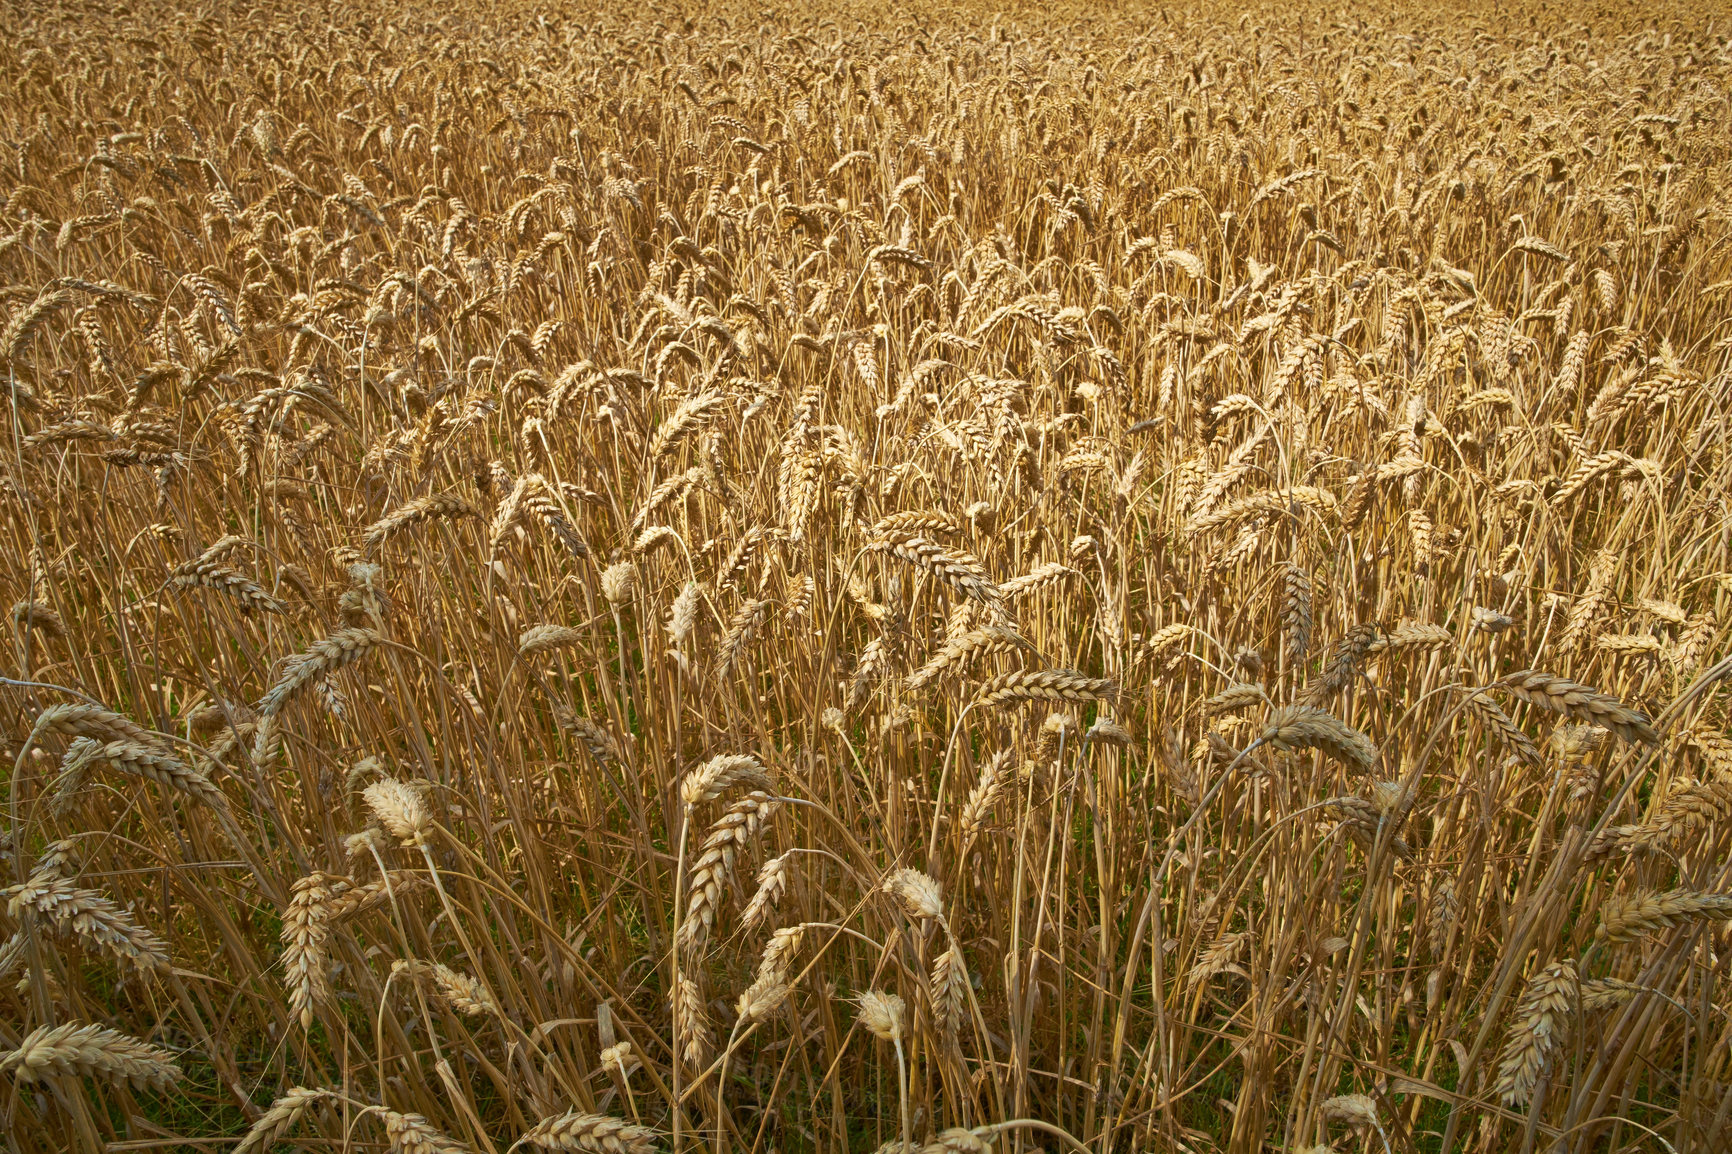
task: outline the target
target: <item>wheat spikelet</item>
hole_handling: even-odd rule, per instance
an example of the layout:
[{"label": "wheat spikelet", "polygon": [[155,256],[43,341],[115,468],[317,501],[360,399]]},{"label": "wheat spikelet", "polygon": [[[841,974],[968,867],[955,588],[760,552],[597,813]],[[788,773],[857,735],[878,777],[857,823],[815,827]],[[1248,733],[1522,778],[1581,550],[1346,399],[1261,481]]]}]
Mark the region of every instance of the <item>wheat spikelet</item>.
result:
[{"label": "wheat spikelet", "polygon": [[86,737],[106,743],[121,741],[164,749],[162,738],[121,715],[98,706],[70,704],[53,706],[43,710],[36,719],[30,738],[32,743],[43,734],[52,732],[74,737]]},{"label": "wheat spikelet", "polygon": [[1393,629],[1382,633],[1366,647],[1365,652],[1367,656],[1389,651],[1412,650],[1439,651],[1453,646],[1454,638],[1447,628],[1427,623],[1407,620],[1401,622]]},{"label": "wheat spikelet", "polygon": [[601,575],[601,585],[604,597],[612,606],[619,606],[631,600],[636,584],[636,571],[630,561],[619,561],[609,566]]},{"label": "wheat spikelet", "polygon": [[1585,1013],[1619,1005],[1639,994],[1651,992],[1651,988],[1614,978],[1584,980],[1580,984],[1581,1005]]},{"label": "wheat spikelet", "polygon": [[737,1003],[736,1010],[740,1025],[744,1026],[766,1018],[782,1005],[791,992],[783,973],[761,972],[742,994]]},{"label": "wheat spikelet", "polygon": [[1298,515],[1302,513],[1334,510],[1338,503],[1334,495],[1320,488],[1309,486],[1297,486],[1289,489],[1268,490],[1248,495],[1206,514],[1200,514],[1185,524],[1184,531],[1188,534],[1198,534],[1222,527],[1234,527],[1248,520],[1280,513]]},{"label": "wheat spikelet", "polygon": [[[1321,804],[1326,812],[1339,819],[1349,836],[1367,857],[1372,854],[1375,840],[1384,822],[1399,823],[1404,813],[1391,806],[1356,796],[1347,795],[1325,799]],[[1393,853],[1404,861],[1411,861],[1413,857],[1411,849],[1402,837],[1393,834],[1389,844]],[[1374,788],[1390,783],[1375,783]]]},{"label": "wheat spikelet", "polygon": [[764,978],[775,976],[785,979],[803,943],[804,926],[797,925],[778,929],[772,933],[761,955],[757,970],[758,978]]},{"label": "wheat spikelet", "polygon": [[232,569],[211,562],[195,561],[178,567],[167,583],[167,588],[174,590],[198,588],[210,588],[233,598],[244,613],[259,611],[282,613],[285,606],[254,580]]},{"label": "wheat spikelet", "polygon": [[968,1129],[952,1128],[943,1131],[926,1143],[920,1150],[920,1154],[991,1154],[993,1147],[991,1139]]},{"label": "wheat spikelet", "polygon": [[1534,669],[1511,674],[1494,683],[1494,688],[1502,688],[1526,702],[1609,730],[1624,741],[1658,744],[1659,738],[1646,715],[1625,706],[1615,698],[1561,677]]},{"label": "wheat spikelet", "polygon": [[59,614],[45,602],[27,599],[16,602],[11,609],[11,617],[15,626],[22,630],[33,630],[55,639],[63,639],[66,634],[65,625]]},{"label": "wheat spikelet", "polygon": [[424,975],[431,978],[441,998],[456,1012],[472,1017],[487,1013],[499,1013],[499,1009],[491,993],[476,979],[442,964],[400,960],[393,963],[393,973],[404,973],[416,977]]},{"label": "wheat spikelet", "polygon": [[1649,598],[1637,598],[1635,603],[1638,608],[1659,620],[1675,626],[1686,626],[1690,619],[1686,611],[1680,606],[1672,602]]},{"label": "wheat spikelet", "polygon": [[858,709],[868,698],[883,673],[886,662],[886,647],[883,637],[874,637],[861,652],[849,683],[846,710],[852,712]]},{"label": "wheat spikelet", "polygon": [[1323,710],[1301,704],[1275,710],[1259,738],[1283,751],[1316,748],[1362,772],[1371,772],[1378,759],[1378,750],[1370,738]]},{"label": "wheat spikelet", "polygon": [[1267,696],[1261,686],[1253,683],[1242,683],[1229,686],[1224,690],[1206,699],[1199,706],[1204,715],[1209,716],[1230,712],[1254,706],[1267,701]]},{"label": "wheat spikelet", "polygon": [[1512,618],[1504,614],[1476,605],[1470,612],[1470,624],[1475,629],[1488,634],[1497,634],[1508,630],[1514,623]]},{"label": "wheat spikelet", "polygon": [[763,599],[748,599],[731,618],[718,647],[717,676],[725,679],[738,662],[742,652],[752,640],[766,616],[770,603]]},{"label": "wheat spikelet", "polygon": [[55,289],[43,294],[11,318],[4,330],[0,330],[0,356],[9,361],[17,361],[23,356],[35,335],[54,312],[74,299],[72,293],[64,289]]},{"label": "wheat spikelet", "polygon": [[671,526],[659,525],[646,528],[637,536],[631,547],[631,552],[640,557],[647,557],[663,545],[676,543],[681,540],[679,534]]},{"label": "wheat spikelet", "polygon": [[57,819],[65,816],[88,777],[90,771],[97,763],[105,746],[101,741],[86,737],[76,737],[69,743],[63,755],[59,772],[52,784],[53,795],[51,803],[51,811]]},{"label": "wheat spikelet", "polygon": [[711,412],[726,400],[721,393],[709,392],[695,395],[681,402],[670,416],[657,426],[649,444],[648,453],[651,458],[666,456],[684,438],[698,431],[708,422]]},{"label": "wheat spikelet", "polygon": [[1711,611],[1689,617],[1676,642],[1667,654],[1668,659],[1673,666],[1681,671],[1689,671],[1700,667],[1716,635],[1718,624],[1715,616]]},{"label": "wheat spikelet", "polygon": [[207,776],[154,745],[125,740],[110,742],[88,752],[92,765],[105,763],[122,773],[158,783],[192,798],[216,812],[220,820],[229,821],[231,812],[227,798]]},{"label": "wheat spikelet", "polygon": [[1529,235],[1519,238],[1512,246],[1513,250],[1527,253],[1562,263],[1567,263],[1570,259],[1569,254],[1563,250],[1541,238]]},{"label": "wheat spikelet", "polygon": [[967,970],[958,947],[953,945],[935,959],[930,976],[929,995],[934,1023],[942,1034],[952,1039],[956,1036],[964,1015],[969,979]]},{"label": "wheat spikelet", "polygon": [[1055,585],[1070,578],[1080,576],[1079,571],[1060,562],[1048,562],[1037,567],[1026,574],[1011,578],[1000,585],[1001,594],[1008,599],[1027,595]]},{"label": "wheat spikelet", "polygon": [[1119,688],[1111,679],[1091,678],[1074,670],[1058,670],[1015,671],[995,677],[981,687],[976,701],[985,706],[1013,706],[1024,701],[1081,702],[1114,700]]},{"label": "wheat spikelet", "polygon": [[[590,558],[591,550],[572,524],[556,499],[548,482],[537,473],[524,477],[525,487],[519,502],[520,514],[535,518],[573,557]],[[634,530],[641,528],[641,523]]]},{"label": "wheat spikelet", "polygon": [[702,592],[695,583],[687,582],[671,606],[667,628],[670,637],[675,644],[680,644],[689,636],[696,623],[696,615]]},{"label": "wheat spikelet", "polygon": [[674,994],[675,1045],[681,1061],[694,1070],[702,1070],[715,1046],[711,1028],[697,984],[688,976],[682,973]]},{"label": "wheat spikelet", "polygon": [[1375,1100],[1364,1094],[1349,1094],[1331,1097],[1319,1104],[1319,1111],[1327,1119],[1355,1126],[1379,1128]]},{"label": "wheat spikelet", "polygon": [[767,535],[762,527],[754,526],[743,534],[719,567],[716,584],[718,589],[737,587],[754,559]]},{"label": "wheat spikelet", "polygon": [[1500,1055],[1495,1090],[1504,1103],[1511,1106],[1527,1104],[1540,1077],[1549,1071],[1553,1059],[1561,1048],[1577,998],[1578,983],[1575,963],[1567,959],[1549,964],[1533,978],[1517,1005],[1509,1036]]},{"label": "wheat spikelet", "polygon": [[1097,715],[1097,719],[1083,735],[1084,744],[1101,744],[1121,748],[1130,748],[1136,744],[1135,738],[1127,729],[1111,718]]},{"label": "wheat spikelet", "polygon": [[1663,648],[1660,639],[1651,634],[1625,634],[1601,633],[1594,638],[1594,648],[1599,651],[1626,656],[1657,656]]},{"label": "wheat spikelet", "polygon": [[1066,711],[1054,711],[1044,720],[1039,731],[1034,760],[1044,765],[1054,764],[1063,748],[1075,748],[1080,722],[1074,713]]},{"label": "wheat spikelet", "polygon": [[1245,972],[1236,965],[1236,959],[1249,940],[1250,934],[1242,932],[1223,934],[1209,945],[1186,976],[1186,987],[1193,988],[1224,972]]},{"label": "wheat spikelet", "polygon": [[1623,840],[1621,848],[1633,850],[1649,850],[1678,840],[1688,834],[1710,826],[1721,826],[1732,814],[1732,782],[1693,783],[1670,793],[1653,816],[1636,828]]},{"label": "wheat spikelet", "polygon": [[433,819],[421,790],[401,781],[387,778],[367,786],[363,793],[364,800],[379,822],[390,834],[404,844],[421,844],[433,827]]},{"label": "wheat spikelet", "polygon": [[1451,932],[1455,926],[1460,914],[1460,902],[1454,878],[1446,875],[1433,885],[1428,910],[1426,937],[1428,953],[1434,961],[1442,958]]},{"label": "wheat spikelet", "polygon": [[750,931],[765,923],[773,912],[786,889],[791,865],[792,851],[764,862],[757,875],[757,887],[741,914],[741,925],[744,930]]},{"label": "wheat spikelet", "polygon": [[284,916],[280,935],[284,948],[282,955],[290,1014],[298,1019],[303,1031],[311,1029],[314,1004],[329,998],[328,965],[323,948],[329,935],[330,901],[350,888],[347,882],[316,871],[295,881],[291,887],[291,900]]},{"label": "wheat spikelet", "polygon": [[612,733],[588,717],[572,714],[561,720],[562,725],[576,734],[584,744],[591,757],[601,764],[618,763],[622,757],[620,748]]},{"label": "wheat spikelet", "polygon": [[1009,784],[1009,776],[1006,772],[1010,757],[1009,751],[998,751],[982,765],[979,778],[970,793],[962,810],[960,824],[965,846],[972,843],[981,831],[987,815]]},{"label": "wheat spikelet", "polygon": [[332,926],[385,904],[394,897],[400,898],[417,890],[429,883],[426,873],[392,870],[378,881],[357,887],[345,882],[339,884],[334,881],[323,905],[325,921]]},{"label": "wheat spikelet", "polygon": [[77,844],[75,839],[68,838],[47,843],[38,854],[32,874],[32,880],[39,875],[43,877],[61,877],[75,879],[79,871],[79,864],[76,854]]},{"label": "wheat spikelet", "polygon": [[1301,700],[1302,704],[1317,705],[1348,686],[1361,671],[1365,660],[1382,633],[1381,627],[1374,623],[1363,623],[1352,628],[1331,649],[1324,661],[1321,677],[1307,686]]},{"label": "wheat spikelet", "polygon": [[783,616],[790,621],[801,621],[809,616],[816,590],[814,579],[807,573],[792,582],[792,588],[782,608]]}]

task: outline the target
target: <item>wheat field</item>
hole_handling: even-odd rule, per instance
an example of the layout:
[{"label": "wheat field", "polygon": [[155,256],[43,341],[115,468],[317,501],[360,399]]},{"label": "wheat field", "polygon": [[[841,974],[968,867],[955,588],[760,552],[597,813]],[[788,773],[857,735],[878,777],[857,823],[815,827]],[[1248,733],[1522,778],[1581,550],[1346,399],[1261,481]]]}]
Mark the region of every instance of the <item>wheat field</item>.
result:
[{"label": "wheat field", "polygon": [[0,60],[0,354],[8,424],[0,451],[5,815],[0,851],[0,1125],[8,1150],[611,1154],[1720,1151],[1732,1148],[1732,737],[1727,736],[1732,612],[1732,52],[1723,11],[1663,6],[1201,7],[744,5],[643,11],[579,4],[232,5],[8,0]]}]

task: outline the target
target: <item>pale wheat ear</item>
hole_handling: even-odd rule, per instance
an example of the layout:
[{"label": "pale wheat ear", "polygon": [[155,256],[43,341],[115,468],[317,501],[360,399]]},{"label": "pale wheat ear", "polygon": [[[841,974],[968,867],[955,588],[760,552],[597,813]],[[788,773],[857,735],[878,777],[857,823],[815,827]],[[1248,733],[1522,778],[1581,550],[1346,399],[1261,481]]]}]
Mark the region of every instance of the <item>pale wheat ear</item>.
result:
[{"label": "pale wheat ear", "polygon": [[431,1124],[424,1116],[414,1113],[401,1113],[388,1109],[380,1109],[377,1113],[383,1124],[391,1154],[470,1154],[470,1147],[451,1138]]},{"label": "pale wheat ear", "polygon": [[1362,772],[1370,772],[1378,761],[1378,750],[1370,738],[1324,710],[1296,704],[1272,712],[1260,738],[1277,749],[1289,751],[1307,748],[1316,748]]},{"label": "pale wheat ear", "polygon": [[94,1025],[70,1024],[40,1027],[23,1038],[17,1049],[0,1055],[0,1072],[9,1073],[23,1083],[54,1075],[93,1076],[130,1084],[138,1088],[166,1089],[183,1076],[170,1051],[145,1043],[114,1030]]},{"label": "pale wheat ear", "polygon": [[295,1087],[279,1098],[256,1120],[243,1138],[233,1149],[235,1154],[264,1154],[298,1125],[309,1111],[322,1102],[339,1100],[344,1096],[333,1090]]},{"label": "pale wheat ear", "polygon": [[1529,670],[1509,675],[1495,683],[1493,688],[1503,689],[1530,704],[1606,728],[1625,741],[1658,744],[1659,737],[1645,714],[1626,706],[1616,698],[1564,678],[1540,671]]},{"label": "pale wheat ear", "polygon": [[658,1134],[648,1127],[628,1123],[613,1117],[575,1112],[545,1119],[519,1137],[517,1144],[550,1151],[581,1152],[588,1154],[655,1154]]},{"label": "pale wheat ear", "polygon": [[736,858],[753,843],[780,807],[780,803],[766,793],[755,791],[733,803],[712,827],[688,873],[688,890],[685,916],[676,934],[676,945],[690,952],[701,947],[709,935],[716,918],[723,887],[732,881]]}]

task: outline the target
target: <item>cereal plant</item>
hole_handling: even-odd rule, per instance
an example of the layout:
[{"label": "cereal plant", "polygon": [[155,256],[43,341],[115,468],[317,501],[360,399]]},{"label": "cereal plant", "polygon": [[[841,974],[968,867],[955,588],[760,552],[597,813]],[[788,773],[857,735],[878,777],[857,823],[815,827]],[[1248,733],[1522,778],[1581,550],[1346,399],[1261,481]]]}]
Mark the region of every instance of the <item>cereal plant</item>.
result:
[{"label": "cereal plant", "polygon": [[0,679],[0,1126],[9,1150],[610,1154],[1721,1151],[1731,1148],[1732,692],[1732,50],[1724,13],[1692,5],[1286,5],[603,5],[7,0],[0,52],[0,594],[10,608]]}]

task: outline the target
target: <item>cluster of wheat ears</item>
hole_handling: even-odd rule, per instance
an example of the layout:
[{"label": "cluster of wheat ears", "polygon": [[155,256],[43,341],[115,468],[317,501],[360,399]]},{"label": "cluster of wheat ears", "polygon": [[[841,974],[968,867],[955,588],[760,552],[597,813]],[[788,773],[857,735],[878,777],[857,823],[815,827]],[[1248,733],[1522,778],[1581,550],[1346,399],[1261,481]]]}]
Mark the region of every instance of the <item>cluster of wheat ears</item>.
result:
[{"label": "cluster of wheat ears", "polygon": [[8,1150],[286,1150],[695,1152],[1713,1151],[1732,1145],[1731,663],[1732,48],[1711,20],[1615,3],[1583,26],[1550,12],[1121,11],[857,8],[826,3],[657,15],[506,4],[127,5],[9,0],[0,52],[0,593],[5,599],[0,927],[0,1127]]}]

